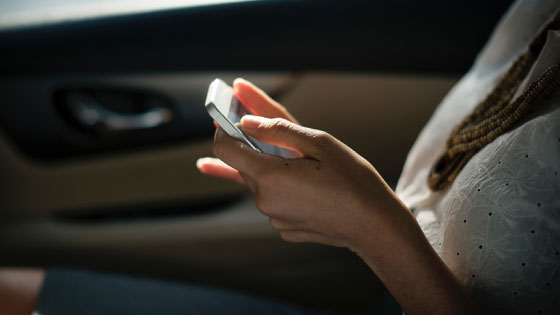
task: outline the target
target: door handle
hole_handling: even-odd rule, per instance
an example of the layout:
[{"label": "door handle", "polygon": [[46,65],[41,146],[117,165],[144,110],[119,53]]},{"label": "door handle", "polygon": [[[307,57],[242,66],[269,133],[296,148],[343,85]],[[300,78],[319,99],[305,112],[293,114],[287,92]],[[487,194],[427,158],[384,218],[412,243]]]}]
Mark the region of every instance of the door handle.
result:
[{"label": "door handle", "polygon": [[172,120],[173,114],[171,110],[165,107],[159,106],[154,107],[142,112],[136,113],[120,113],[105,107],[101,104],[93,97],[87,93],[75,91],[65,95],[65,100],[69,111],[75,120],[84,128],[97,128],[101,127],[104,131],[118,132],[119,131],[136,131],[148,129],[160,126],[167,123]]}]

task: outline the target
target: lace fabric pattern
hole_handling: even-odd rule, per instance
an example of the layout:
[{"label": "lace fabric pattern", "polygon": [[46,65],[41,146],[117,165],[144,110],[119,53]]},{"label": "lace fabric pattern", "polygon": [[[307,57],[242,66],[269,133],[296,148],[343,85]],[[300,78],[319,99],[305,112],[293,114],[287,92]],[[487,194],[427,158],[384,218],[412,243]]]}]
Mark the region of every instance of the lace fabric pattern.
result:
[{"label": "lace fabric pattern", "polygon": [[[447,137],[455,125],[471,112],[476,105],[486,97],[515,58],[526,49],[532,39],[560,8],[560,2],[549,0],[522,0],[513,4],[500,23],[470,72],[466,74],[444,99],[418,138],[409,155],[397,187],[397,194],[413,212],[430,243],[461,282],[491,311],[502,314],[560,314],[560,304],[554,301],[560,294],[560,90],[539,106],[538,110],[512,130],[502,135],[474,155],[447,190],[432,193],[426,182],[428,172],[444,146]],[[541,70],[555,63],[560,63],[560,32],[550,32],[544,48],[521,87],[525,86],[540,74]]]},{"label": "lace fabric pattern", "polygon": [[557,253],[560,249],[560,163],[560,109],[537,118],[499,139],[484,149],[466,166],[450,190],[440,202],[440,207],[448,210],[441,212],[441,227],[435,227],[441,236],[441,256],[451,269],[484,304],[492,306],[495,310],[508,311],[515,305],[515,312],[529,313],[550,312],[550,299],[560,294],[560,257]]}]

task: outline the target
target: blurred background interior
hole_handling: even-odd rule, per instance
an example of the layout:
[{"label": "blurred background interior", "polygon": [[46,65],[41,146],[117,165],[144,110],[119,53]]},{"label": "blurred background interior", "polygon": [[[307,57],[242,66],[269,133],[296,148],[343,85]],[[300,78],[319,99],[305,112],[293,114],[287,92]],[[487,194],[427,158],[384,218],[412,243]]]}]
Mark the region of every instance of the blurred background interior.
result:
[{"label": "blurred background interior", "polygon": [[381,285],[372,272],[348,250],[317,245],[284,243],[255,207],[245,187],[198,174],[195,164],[197,157],[210,156],[214,127],[203,106],[208,85],[217,76],[231,83],[238,76],[254,82],[288,108],[303,125],[328,131],[368,159],[394,188],[408,150],[439,101],[469,67],[510,1],[408,1],[257,0],[253,1],[185,0],[150,1],[118,0],[9,0],[0,2],[0,266],[71,266],[190,282],[284,298],[297,303],[346,312],[360,310],[374,301]]}]

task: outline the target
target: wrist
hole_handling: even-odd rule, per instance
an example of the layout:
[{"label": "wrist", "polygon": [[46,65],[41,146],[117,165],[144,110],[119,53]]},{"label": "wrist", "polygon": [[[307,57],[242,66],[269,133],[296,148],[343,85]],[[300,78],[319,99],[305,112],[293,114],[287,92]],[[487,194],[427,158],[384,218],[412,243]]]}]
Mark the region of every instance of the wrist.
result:
[{"label": "wrist", "polygon": [[[376,207],[369,210],[373,212],[387,211],[392,215],[387,215],[383,219],[372,217],[366,220],[370,222],[372,228],[364,231],[363,235],[355,240],[351,249],[363,260],[384,284],[407,314],[442,313],[482,313],[478,306],[433,249],[413,216],[401,201],[388,204],[383,210]],[[441,313],[437,310],[448,310]]]},{"label": "wrist", "polygon": [[365,260],[365,256],[376,256],[375,253],[385,253],[385,256],[390,253],[397,247],[401,250],[411,247],[414,240],[418,240],[419,233],[423,238],[423,234],[417,223],[415,218],[401,200],[391,191],[388,193],[383,194],[384,198],[379,198],[380,194],[375,194],[377,200],[366,200],[362,206],[362,211],[363,215],[358,224],[358,230],[350,241],[351,249],[363,259]]}]

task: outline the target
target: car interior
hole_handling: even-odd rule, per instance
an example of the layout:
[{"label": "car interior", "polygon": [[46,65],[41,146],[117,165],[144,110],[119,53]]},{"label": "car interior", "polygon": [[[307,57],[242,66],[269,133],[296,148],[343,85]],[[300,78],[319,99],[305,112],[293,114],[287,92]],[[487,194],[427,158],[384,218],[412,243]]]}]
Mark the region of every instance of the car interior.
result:
[{"label": "car interior", "polygon": [[285,106],[305,126],[327,131],[367,159],[394,189],[410,146],[442,98],[469,68],[510,1],[346,1],[320,0],[184,1],[152,2],[143,8],[142,1],[103,1],[49,0],[39,5],[31,1],[9,1],[0,5],[0,105],[0,266],[67,266],[186,282],[274,297],[312,307],[346,313],[362,311],[376,300],[384,287],[371,270],[352,252],[342,248],[284,242],[257,208],[245,186],[200,174],[195,165],[197,158],[212,155],[214,125],[204,106],[208,86],[215,77],[230,83],[239,76],[253,82]]}]

